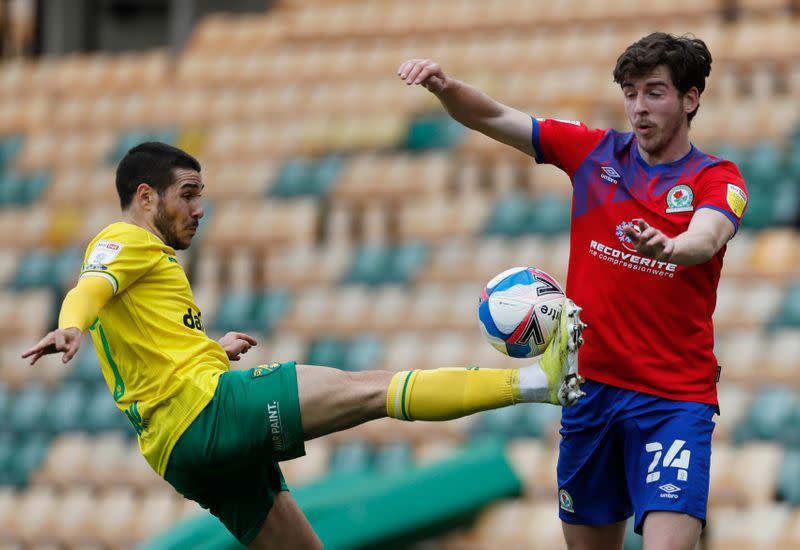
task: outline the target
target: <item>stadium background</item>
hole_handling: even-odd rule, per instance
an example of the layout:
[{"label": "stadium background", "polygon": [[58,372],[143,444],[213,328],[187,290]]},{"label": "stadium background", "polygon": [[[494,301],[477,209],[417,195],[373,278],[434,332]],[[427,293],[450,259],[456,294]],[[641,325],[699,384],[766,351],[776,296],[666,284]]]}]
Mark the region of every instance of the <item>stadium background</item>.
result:
[{"label": "stadium background", "polygon": [[[480,339],[474,310],[480,288],[493,274],[513,265],[534,264],[564,281],[568,255],[569,183],[564,175],[452,123],[429,93],[400,83],[395,69],[410,56],[436,59],[455,77],[474,83],[500,100],[538,115],[626,129],[619,89],[610,81],[613,62],[626,45],[650,31],[693,32],[708,43],[714,57],[712,74],[691,134],[694,144],[739,163],[751,193],[746,222],[728,249],[715,318],[718,356],[723,368],[705,549],[800,548],[800,81],[800,17],[792,0],[683,0],[643,3],[632,0],[284,0],[272,2],[11,0],[0,3],[0,468],[0,548],[151,548],[233,548],[204,511],[180,497],[148,468],[136,449],[133,428],[114,406],[89,342],[67,368],[54,358],[32,369],[18,355],[56,324],[58,305],[73,283],[88,239],[119,214],[113,179],[114,165],[131,145],[150,139],[172,142],[196,155],[202,163],[208,209],[194,244],[182,257],[211,337],[233,328],[251,333],[261,341],[236,369],[283,358],[359,369],[512,364]],[[308,443],[308,456],[283,465],[301,503],[316,506],[312,520],[331,549],[361,546],[430,549],[561,548],[555,489],[558,409],[525,405],[444,424],[378,422]],[[366,501],[346,500],[365,486],[388,491],[364,498],[385,517],[369,519],[384,530],[367,538],[357,521]],[[427,502],[443,513],[422,515],[399,529],[395,520]],[[520,488],[497,449],[503,449],[521,484],[522,496],[507,499]],[[426,492],[425,476],[434,471],[440,493]],[[630,534],[625,548],[640,548],[641,538]]]}]

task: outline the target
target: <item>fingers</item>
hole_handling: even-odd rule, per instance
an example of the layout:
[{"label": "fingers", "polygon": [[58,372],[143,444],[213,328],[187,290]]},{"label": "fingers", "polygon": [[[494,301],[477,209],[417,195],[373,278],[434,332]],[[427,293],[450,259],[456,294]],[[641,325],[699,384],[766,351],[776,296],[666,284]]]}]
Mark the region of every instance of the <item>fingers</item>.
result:
[{"label": "fingers", "polygon": [[30,365],[34,365],[43,355],[44,354],[40,351],[34,353],[29,363]]},{"label": "fingers", "polygon": [[426,59],[415,59],[404,62],[400,67],[397,74],[404,80],[407,85],[416,84],[423,84],[432,76],[443,77],[441,67],[436,63]]},{"label": "fingers", "polygon": [[54,345],[52,351],[46,351],[48,347],[52,346],[54,341],[54,332],[49,333],[36,344],[21,355],[22,358],[26,358],[31,356],[38,355],[31,364],[37,360],[42,355],[46,353],[52,353],[56,351]]},{"label": "fingers", "polygon": [[236,333],[236,337],[239,339],[243,340],[249,344],[251,346],[256,346],[257,344],[257,340],[253,337],[249,335],[242,333]]},{"label": "fingers", "polygon": [[62,356],[62,362],[65,363],[69,362],[76,354],[79,350],[81,341],[80,338],[74,338],[66,344],[66,352]]},{"label": "fingers", "polygon": [[55,349],[58,351],[69,350],[67,345],[65,336],[63,332],[57,331],[54,335],[54,339]]}]

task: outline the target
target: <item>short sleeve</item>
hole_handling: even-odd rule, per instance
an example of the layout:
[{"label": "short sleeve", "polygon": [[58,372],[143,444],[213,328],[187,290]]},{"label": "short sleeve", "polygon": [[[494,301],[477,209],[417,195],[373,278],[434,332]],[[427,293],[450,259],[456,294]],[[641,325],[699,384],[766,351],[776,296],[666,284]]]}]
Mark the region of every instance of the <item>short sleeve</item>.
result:
[{"label": "short sleeve", "polygon": [[151,244],[145,240],[132,239],[126,235],[101,235],[88,247],[80,277],[93,276],[105,278],[113,286],[115,296],[127,288],[146,272],[151,269],[160,258]]},{"label": "short sleeve", "polygon": [[533,118],[532,143],[537,162],[555,165],[565,171],[572,178],[580,165],[606,134],[606,130],[592,129],[580,122],[551,119],[539,119]]},{"label": "short sleeve", "polygon": [[748,203],[748,194],[745,182],[736,165],[728,161],[722,161],[721,163],[710,168],[701,175],[701,180],[698,189],[697,205],[696,209],[709,208],[719,211],[729,218],[737,232]]}]

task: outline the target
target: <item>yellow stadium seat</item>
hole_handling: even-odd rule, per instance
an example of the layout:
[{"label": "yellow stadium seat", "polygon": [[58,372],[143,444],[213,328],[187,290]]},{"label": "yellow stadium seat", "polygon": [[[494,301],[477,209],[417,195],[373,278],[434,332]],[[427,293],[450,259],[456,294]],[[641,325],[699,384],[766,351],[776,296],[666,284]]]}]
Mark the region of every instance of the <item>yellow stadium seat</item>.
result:
[{"label": "yellow stadium seat", "polygon": [[784,452],[778,444],[762,442],[750,443],[737,447],[730,447],[719,442],[715,446],[712,456],[710,502],[714,504],[724,503],[753,506],[766,504],[773,500],[776,491],[779,468]]},{"label": "yellow stadium seat", "polygon": [[783,280],[800,273],[798,267],[798,259],[800,259],[800,241],[795,230],[782,228],[763,230],[755,238],[749,264],[754,273],[761,276],[771,277]]},{"label": "yellow stadium seat", "polygon": [[136,508],[137,512],[135,520],[130,525],[132,538],[143,542],[153,538],[172,526],[179,512],[179,503],[178,496],[172,486],[168,486],[163,489],[147,491],[137,499]]},{"label": "yellow stadium seat", "polygon": [[84,483],[87,479],[87,470],[91,469],[91,444],[89,436],[83,433],[67,433],[56,438],[51,444],[44,462],[38,471],[33,474],[34,483],[48,485],[63,488]]},{"label": "yellow stadium seat", "polygon": [[134,537],[133,530],[137,517],[137,503],[133,489],[119,487],[107,489],[101,492],[94,505],[94,510],[102,510],[102,514],[95,514],[90,517],[84,532],[87,542],[99,543],[107,545],[132,546],[136,541]]},{"label": "yellow stadium seat", "polygon": [[756,548],[781,548],[776,544],[789,523],[791,511],[787,505],[773,504],[765,504],[757,506],[744,508],[724,507],[710,510],[708,521],[709,521],[708,546],[710,550],[750,550]]},{"label": "yellow stadium seat", "polygon": [[75,485],[61,492],[56,505],[58,512],[49,517],[38,537],[43,541],[51,541],[63,544],[78,544],[83,536],[83,532],[91,517],[104,512],[96,508],[96,502],[91,487],[84,485]]}]

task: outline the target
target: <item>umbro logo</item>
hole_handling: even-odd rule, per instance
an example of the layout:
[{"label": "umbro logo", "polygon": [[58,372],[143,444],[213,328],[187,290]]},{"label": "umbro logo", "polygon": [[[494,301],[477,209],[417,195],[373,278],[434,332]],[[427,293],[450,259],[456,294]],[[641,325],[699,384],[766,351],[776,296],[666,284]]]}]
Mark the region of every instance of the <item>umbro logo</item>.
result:
[{"label": "umbro logo", "polygon": [[618,184],[618,178],[621,178],[621,174],[614,168],[609,166],[602,166],[601,169],[603,173],[601,174],[601,178],[613,184]]},{"label": "umbro logo", "polygon": [[675,494],[681,490],[680,488],[672,484],[665,484],[658,487],[663,492],[659,494],[659,497],[664,498],[671,499],[675,499],[679,498],[679,495]]}]

